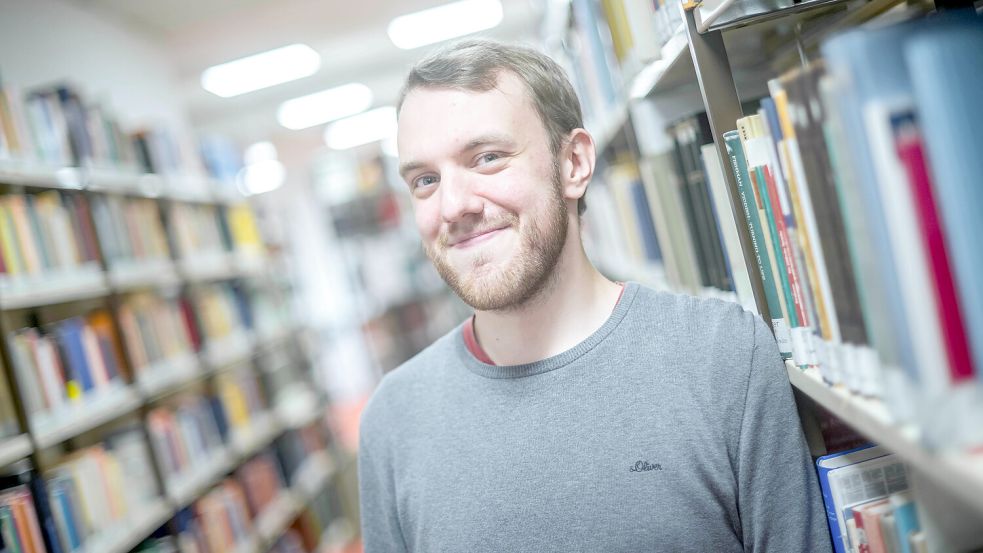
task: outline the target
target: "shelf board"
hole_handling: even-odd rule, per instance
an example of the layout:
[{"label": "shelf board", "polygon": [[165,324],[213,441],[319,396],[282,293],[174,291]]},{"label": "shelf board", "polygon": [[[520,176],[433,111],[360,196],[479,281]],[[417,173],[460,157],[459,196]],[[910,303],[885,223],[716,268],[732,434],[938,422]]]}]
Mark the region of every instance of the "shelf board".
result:
[{"label": "shelf board", "polygon": [[118,290],[127,290],[144,287],[160,287],[173,286],[180,283],[174,263],[169,259],[157,259],[142,261],[129,261],[114,263],[109,269],[108,274],[110,285]]},{"label": "shelf board", "polygon": [[69,270],[49,271],[44,273],[3,277],[0,281],[0,307],[5,310],[21,309],[100,297],[108,294],[109,289],[106,283],[104,273],[96,263],[91,263]]},{"label": "shelf board", "polygon": [[169,480],[166,485],[168,498],[180,509],[190,503],[222,478],[232,467],[233,460],[228,449],[223,447],[216,451],[210,459],[200,465],[190,474],[183,474]]},{"label": "shelf board", "polygon": [[302,502],[290,491],[281,491],[279,495],[267,505],[255,520],[255,528],[263,542],[271,545],[286,529],[298,515],[303,506]]},{"label": "shelf board", "polygon": [[687,37],[684,32],[678,32],[662,48],[660,58],[650,63],[637,73],[632,82],[630,89],[630,99],[640,99],[656,95],[689,84],[696,84],[697,80],[692,58],[689,52]]},{"label": "shelf board", "polygon": [[0,164],[0,183],[52,189],[79,190],[83,187],[84,179],[82,171],[76,167],[57,167],[47,166],[35,163],[27,163],[10,160],[2,160]]},{"label": "shelf board", "polygon": [[170,391],[205,375],[199,364],[197,357],[191,353],[185,353],[153,363],[150,367],[140,370],[137,379],[137,386],[147,399],[156,397]]},{"label": "shelf board", "polygon": [[85,171],[85,189],[96,192],[129,195],[150,198],[159,197],[162,180],[158,175],[153,174],[141,173],[135,167],[131,169],[94,168]]},{"label": "shelf board", "polygon": [[224,252],[211,252],[195,253],[179,259],[177,263],[180,273],[190,281],[208,281],[229,279],[238,276],[231,255]]},{"label": "shelf board", "polygon": [[247,428],[239,430],[233,430],[230,440],[231,448],[239,458],[244,459],[250,457],[271,443],[284,429],[277,418],[270,413],[266,412],[255,415]]},{"label": "shelf board", "polygon": [[900,427],[892,422],[887,409],[881,401],[855,395],[840,386],[834,387],[823,382],[817,369],[799,369],[787,361],[786,366],[790,382],[796,388],[872,441],[893,452],[935,484],[945,489],[983,516],[983,454],[949,453],[935,453],[927,450],[918,443],[916,430],[909,427]]},{"label": "shelf board", "polygon": [[234,272],[239,276],[258,276],[263,274],[267,266],[267,259],[261,252],[255,251],[238,251],[232,255],[232,263],[234,268]]},{"label": "shelf board", "polygon": [[130,551],[154,531],[173,516],[174,510],[167,502],[162,499],[149,504],[136,507],[131,515],[125,519],[116,523],[87,539],[82,549],[82,553],[126,553]]},{"label": "shelf board", "polygon": [[219,339],[207,341],[201,355],[206,365],[213,371],[247,361],[252,357],[254,351],[251,336],[247,331],[238,331]]},{"label": "shelf board", "polygon": [[38,413],[33,415],[30,424],[35,441],[39,448],[46,448],[66,440],[135,410],[142,404],[134,390],[123,384],[115,384],[105,390],[92,394],[78,402],[67,405],[52,413]]},{"label": "shelf board", "polygon": [[[708,32],[730,30],[799,14],[803,14],[832,6],[849,4],[850,0],[806,0],[796,3],[791,0],[744,0],[736,2],[719,16],[709,27]],[[701,13],[710,11],[700,7]]]},{"label": "shelf board", "polygon": [[0,439],[0,468],[4,467],[12,463],[30,455],[33,450],[30,440],[27,434],[20,434],[13,436]]}]

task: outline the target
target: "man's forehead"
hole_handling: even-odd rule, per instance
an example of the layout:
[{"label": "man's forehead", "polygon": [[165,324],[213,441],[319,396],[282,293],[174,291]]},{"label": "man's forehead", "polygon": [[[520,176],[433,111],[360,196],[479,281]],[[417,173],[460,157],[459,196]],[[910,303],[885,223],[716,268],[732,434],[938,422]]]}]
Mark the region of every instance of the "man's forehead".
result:
[{"label": "man's forehead", "polygon": [[494,87],[487,90],[481,90],[450,86],[418,86],[409,90],[404,97],[398,114],[401,120],[404,111],[409,107],[416,107],[417,103],[431,101],[452,103],[461,101],[470,98],[498,96],[509,102],[517,105],[524,104],[532,107],[531,97],[527,88],[519,77],[510,71],[500,71],[496,78]]}]

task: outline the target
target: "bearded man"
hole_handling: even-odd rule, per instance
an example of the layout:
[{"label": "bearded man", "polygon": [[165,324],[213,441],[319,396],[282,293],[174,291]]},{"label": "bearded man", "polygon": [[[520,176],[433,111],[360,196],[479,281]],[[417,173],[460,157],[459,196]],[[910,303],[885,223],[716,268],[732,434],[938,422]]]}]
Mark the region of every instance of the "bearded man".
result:
[{"label": "bearded man", "polygon": [[777,345],[762,320],[735,304],[653,291],[634,283],[616,284],[597,272],[585,254],[580,231],[585,192],[595,167],[595,145],[583,126],[579,100],[561,68],[546,56],[529,49],[473,39],[436,52],[413,67],[400,94],[398,136],[400,172],[412,196],[415,219],[427,254],[451,289],[476,311],[472,317],[385,377],[366,408],[361,421],[359,468],[363,539],[365,552],[645,552],[829,551],[830,544],[818,487]]}]

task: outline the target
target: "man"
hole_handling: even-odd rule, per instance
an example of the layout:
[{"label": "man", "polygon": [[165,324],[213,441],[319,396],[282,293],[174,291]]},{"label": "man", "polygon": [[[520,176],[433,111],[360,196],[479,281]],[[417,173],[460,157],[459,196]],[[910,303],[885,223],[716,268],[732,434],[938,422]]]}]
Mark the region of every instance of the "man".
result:
[{"label": "man", "polygon": [[457,44],[422,61],[411,72],[401,94],[398,137],[400,172],[412,195],[415,217],[427,254],[450,287],[476,311],[473,317],[384,378],[362,416],[359,459],[363,538],[366,552],[644,552],[829,551],[829,541],[820,496],[777,345],[764,323],[735,304],[656,292],[630,282],[623,286],[605,279],[586,258],[579,235],[583,196],[596,164],[593,140],[583,128],[577,97],[557,64],[533,50],[475,40]]}]

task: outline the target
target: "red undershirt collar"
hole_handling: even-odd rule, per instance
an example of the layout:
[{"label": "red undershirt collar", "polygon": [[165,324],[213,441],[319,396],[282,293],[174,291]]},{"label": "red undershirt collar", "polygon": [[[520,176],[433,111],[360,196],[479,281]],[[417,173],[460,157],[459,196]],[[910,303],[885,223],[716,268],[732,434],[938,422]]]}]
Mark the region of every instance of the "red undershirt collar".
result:
[{"label": "red undershirt collar", "polygon": [[[468,350],[475,358],[483,363],[490,365],[497,365],[491,359],[478,342],[474,328],[474,314],[465,321],[462,328],[465,345]],[[618,283],[621,287],[621,291],[615,305],[619,302],[624,292],[624,283]]]}]

